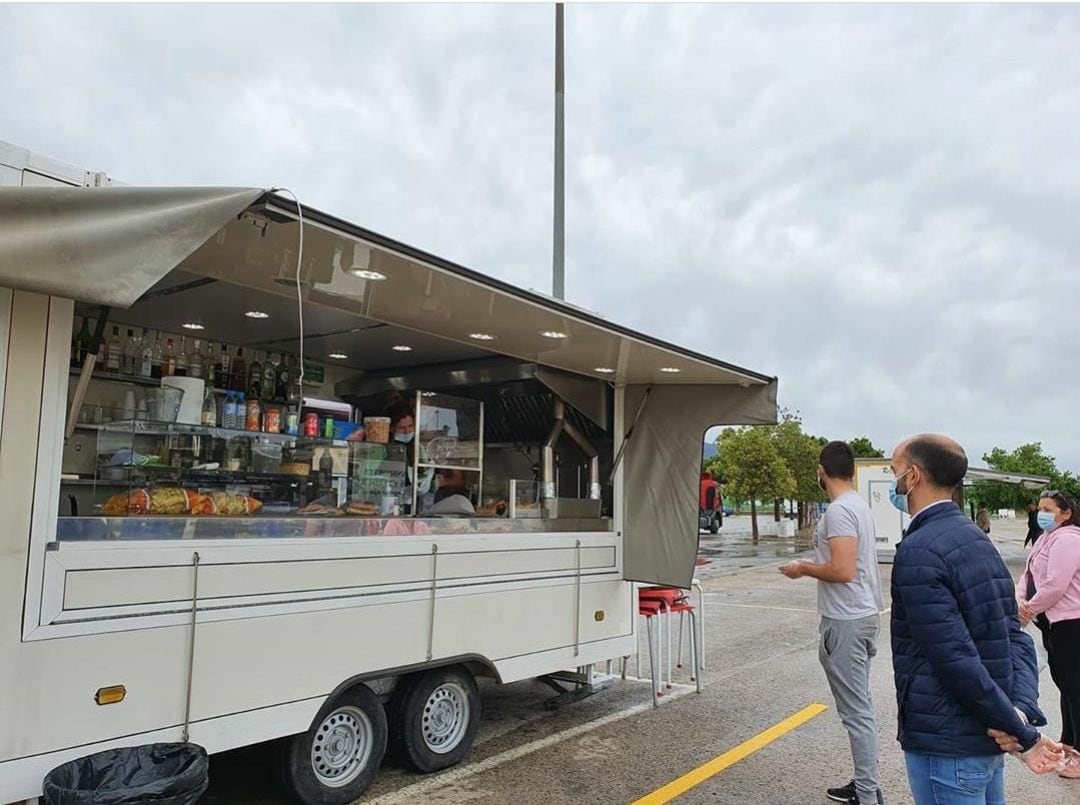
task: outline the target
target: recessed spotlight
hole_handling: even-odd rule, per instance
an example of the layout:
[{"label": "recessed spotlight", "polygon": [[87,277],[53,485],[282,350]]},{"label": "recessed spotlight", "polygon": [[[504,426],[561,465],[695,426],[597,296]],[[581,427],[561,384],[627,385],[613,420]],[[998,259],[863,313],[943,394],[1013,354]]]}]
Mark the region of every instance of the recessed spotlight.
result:
[{"label": "recessed spotlight", "polygon": [[358,278],[373,281],[382,281],[387,279],[387,275],[380,272],[366,269],[350,269],[349,273]]},{"label": "recessed spotlight", "polygon": [[551,339],[565,339],[569,336],[565,333],[557,331],[544,331],[540,333],[543,337]]},{"label": "recessed spotlight", "polygon": [[391,348],[395,351],[402,352],[408,352],[412,351],[412,347],[407,345],[396,345]]},{"label": "recessed spotlight", "polygon": [[193,330],[197,331],[206,329],[202,324],[191,322],[187,322],[182,324],[182,327],[189,330]]},{"label": "recessed spotlight", "polygon": [[469,335],[469,338],[480,341],[490,341],[495,340],[495,336],[485,333],[473,333]]},{"label": "recessed spotlight", "polygon": [[421,396],[426,397],[433,397],[437,396],[437,392],[425,391],[421,392]]},{"label": "recessed spotlight", "polygon": [[342,360],[347,359],[348,356],[346,354],[339,352],[333,352],[327,356],[332,359]]},{"label": "recessed spotlight", "polygon": [[673,374],[681,372],[681,369],[673,367],[661,367],[659,371],[666,373]]},{"label": "recessed spotlight", "polygon": [[265,319],[269,318],[269,314],[262,311],[254,310],[249,310],[244,315],[248,317],[254,319]]},{"label": "recessed spotlight", "polygon": [[611,374],[615,373],[615,369],[608,367],[596,367],[594,371],[604,374]]}]

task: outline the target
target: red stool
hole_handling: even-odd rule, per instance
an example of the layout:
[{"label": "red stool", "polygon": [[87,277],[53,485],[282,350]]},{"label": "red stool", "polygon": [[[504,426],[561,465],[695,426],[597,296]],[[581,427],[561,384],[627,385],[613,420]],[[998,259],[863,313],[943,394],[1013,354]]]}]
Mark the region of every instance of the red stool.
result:
[{"label": "red stool", "polygon": [[679,667],[681,667],[681,654],[682,620],[684,616],[690,618],[691,681],[695,681],[699,693],[701,688],[699,656],[700,657],[699,634],[696,609],[687,596],[687,591],[671,587],[647,587],[639,590],[639,603],[653,602],[660,603],[663,614],[667,614],[667,665],[668,677],[667,688],[671,688],[673,679],[671,664],[672,632],[671,615],[678,613],[680,617],[680,648]]}]

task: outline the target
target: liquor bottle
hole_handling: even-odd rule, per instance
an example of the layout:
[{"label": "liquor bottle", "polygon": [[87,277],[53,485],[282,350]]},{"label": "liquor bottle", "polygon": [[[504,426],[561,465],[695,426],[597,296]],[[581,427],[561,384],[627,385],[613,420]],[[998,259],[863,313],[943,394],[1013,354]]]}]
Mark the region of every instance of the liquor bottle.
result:
[{"label": "liquor bottle", "polygon": [[163,358],[161,369],[162,377],[172,376],[176,374],[176,369],[177,359],[172,338],[168,338],[165,354]]},{"label": "liquor bottle", "polygon": [[236,356],[232,363],[232,379],[230,386],[233,390],[242,392],[246,391],[247,379],[247,369],[246,362],[243,356],[243,347],[238,347]]},{"label": "liquor bottle", "polygon": [[193,351],[190,360],[189,371],[189,375],[193,377],[202,378],[204,369],[204,359],[201,350],[201,343],[199,339],[195,339]]},{"label": "liquor bottle", "polygon": [[113,326],[113,335],[109,342],[106,355],[106,362],[105,367],[108,371],[115,372],[119,372],[122,364],[122,347],[119,332],[119,327]]},{"label": "liquor bottle", "polygon": [[302,394],[300,381],[299,364],[295,355],[291,359],[287,391],[286,396],[289,403],[300,403]]},{"label": "liquor bottle", "polygon": [[219,359],[215,371],[216,380],[220,388],[227,390],[231,390],[231,374],[230,376],[231,363],[226,343],[221,341]]},{"label": "liquor bottle", "polygon": [[289,369],[284,353],[279,353],[279,360],[276,369],[276,376],[274,386],[274,398],[278,400],[286,400],[288,391]]},{"label": "liquor bottle", "polygon": [[268,350],[265,354],[263,370],[262,390],[264,399],[273,400],[275,397],[275,386],[276,382],[277,368],[272,359],[271,353]]},{"label": "liquor bottle", "polygon": [[82,325],[77,337],[78,341],[78,355],[77,360],[80,366],[83,364],[92,345],[93,336],[90,330],[87,316],[83,318]]},{"label": "liquor bottle", "polygon": [[139,363],[139,345],[132,328],[127,329],[127,340],[124,347],[122,362],[122,373],[129,376],[136,376]]},{"label": "liquor bottle", "polygon": [[186,336],[182,336],[181,339],[180,349],[176,357],[175,369],[174,373],[178,376],[187,376],[189,371],[190,362],[186,347]]},{"label": "liquor bottle", "polygon": [[[139,375],[144,378],[149,378],[153,376],[153,362],[154,348],[149,337],[149,330],[143,327],[140,342],[140,358]],[[160,361],[159,363],[159,375],[160,373]]]},{"label": "liquor bottle", "polygon": [[204,364],[205,383],[208,388],[216,388],[216,358],[213,353],[213,342],[208,342],[208,349]]},{"label": "liquor bottle", "polygon": [[155,338],[151,361],[151,377],[154,379],[160,379],[164,374],[164,356],[161,341],[161,332],[158,331]]},{"label": "liquor bottle", "polygon": [[248,376],[246,384],[246,389],[248,397],[258,400],[262,398],[262,365],[259,359],[259,352],[254,352],[252,361],[249,366]]},{"label": "liquor bottle", "polygon": [[207,387],[203,403],[201,415],[201,422],[203,426],[212,427],[216,427],[217,423],[216,418],[217,411],[216,400],[212,387]]}]

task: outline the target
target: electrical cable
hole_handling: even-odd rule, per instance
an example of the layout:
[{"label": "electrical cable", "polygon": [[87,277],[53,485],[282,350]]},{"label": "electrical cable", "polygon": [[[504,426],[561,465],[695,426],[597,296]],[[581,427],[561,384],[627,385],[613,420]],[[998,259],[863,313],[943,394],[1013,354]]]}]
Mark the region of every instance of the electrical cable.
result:
[{"label": "electrical cable", "polygon": [[300,397],[299,404],[301,409],[303,405],[304,355],[304,328],[301,273],[303,254],[304,230],[302,206],[296,194],[288,188],[272,188],[271,193],[286,193],[292,197],[297,208],[299,226],[298,253],[295,280],[297,295],[299,334],[299,376],[298,380]]}]

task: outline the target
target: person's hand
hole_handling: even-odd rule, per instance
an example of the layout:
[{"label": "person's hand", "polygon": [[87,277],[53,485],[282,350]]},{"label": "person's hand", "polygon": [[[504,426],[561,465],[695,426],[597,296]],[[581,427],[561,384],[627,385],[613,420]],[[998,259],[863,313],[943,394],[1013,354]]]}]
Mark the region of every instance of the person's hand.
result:
[{"label": "person's hand", "polygon": [[1027,602],[1022,600],[1018,602],[1019,614],[1022,626],[1025,627],[1034,619],[1035,615],[1029,607]]},{"label": "person's hand", "polygon": [[1022,752],[1022,747],[1017,737],[1000,730],[990,728],[987,732],[990,737],[994,738],[1001,751],[1006,753],[1015,754]]},{"label": "person's hand", "polygon": [[803,575],[801,563],[797,561],[793,561],[784,564],[779,567],[779,571],[789,579],[797,579],[802,577]]},{"label": "person's hand", "polygon": [[1057,770],[1058,766],[1064,756],[1064,749],[1062,745],[1049,739],[1045,736],[1041,736],[1038,742],[1029,750],[1020,755],[1021,759],[1029,769],[1037,774],[1043,774]]}]

